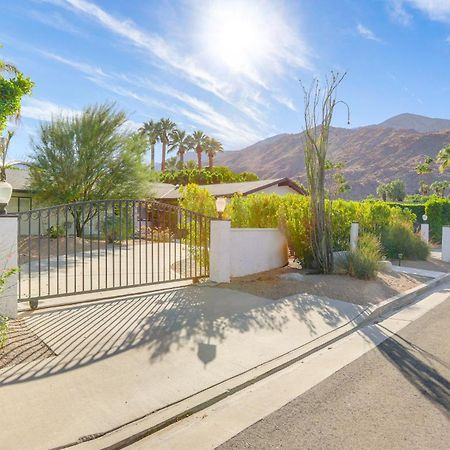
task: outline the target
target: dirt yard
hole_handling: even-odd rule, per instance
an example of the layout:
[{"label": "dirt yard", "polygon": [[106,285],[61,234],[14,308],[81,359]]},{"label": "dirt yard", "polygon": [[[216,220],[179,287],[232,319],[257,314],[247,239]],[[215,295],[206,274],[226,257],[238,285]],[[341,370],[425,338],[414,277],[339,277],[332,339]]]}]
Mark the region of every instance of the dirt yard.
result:
[{"label": "dirt yard", "polygon": [[1,369],[7,366],[25,362],[29,362],[45,358],[50,356],[54,356],[54,354],[44,343],[41,339],[26,326],[24,321],[20,319],[10,320],[8,324],[8,337],[6,345],[0,348],[0,369]]},{"label": "dirt yard", "polygon": [[[396,273],[379,273],[376,279],[368,281],[359,280],[346,275],[307,275],[303,272],[289,267],[279,269],[244,277],[234,278],[230,284],[219,284],[218,287],[233,289],[259,296],[272,299],[279,299],[299,293],[305,293],[327,297],[361,305],[376,304],[395,295],[415,287],[427,281],[426,278],[411,275]],[[289,273],[295,273],[303,275],[302,281],[282,279],[278,276]]]}]

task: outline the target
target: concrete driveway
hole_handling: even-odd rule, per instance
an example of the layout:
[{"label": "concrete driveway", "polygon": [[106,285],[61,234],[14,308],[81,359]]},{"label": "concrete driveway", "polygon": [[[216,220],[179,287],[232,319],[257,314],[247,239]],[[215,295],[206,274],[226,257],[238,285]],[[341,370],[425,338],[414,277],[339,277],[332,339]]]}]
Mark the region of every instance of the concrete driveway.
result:
[{"label": "concrete driveway", "polygon": [[120,287],[179,280],[183,278],[190,278],[202,275],[199,265],[195,265],[194,256],[190,257],[190,252],[188,247],[180,242],[163,243],[155,242],[137,241],[136,245],[121,245],[95,246],[91,249],[86,246],[85,252],[79,252],[66,256],[43,258],[20,266],[20,298],[36,297],[40,295],[71,294],[85,291],[109,289]]},{"label": "concrete driveway", "polygon": [[300,295],[274,301],[226,289],[203,287],[192,287],[112,300],[107,300],[32,312],[24,316],[25,323],[58,355],[43,360],[11,366],[0,370],[0,402],[3,412],[0,440],[4,449],[47,449],[79,442],[87,437],[106,432],[187,397],[309,342],[346,324],[362,312],[362,306],[306,295]]}]

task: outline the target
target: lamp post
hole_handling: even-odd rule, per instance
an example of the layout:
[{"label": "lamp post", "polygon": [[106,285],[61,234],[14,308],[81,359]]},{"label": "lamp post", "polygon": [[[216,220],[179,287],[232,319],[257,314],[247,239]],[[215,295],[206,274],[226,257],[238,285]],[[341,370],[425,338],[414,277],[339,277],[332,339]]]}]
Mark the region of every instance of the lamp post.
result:
[{"label": "lamp post", "polygon": [[222,220],[223,218],[223,214],[226,207],[227,202],[225,197],[218,197],[216,200],[216,209],[218,213],[219,219]]},{"label": "lamp post", "polygon": [[12,192],[12,187],[6,180],[2,180],[1,182],[0,180],[0,215],[4,215],[7,213],[6,208],[6,207],[9,202],[11,198]]}]

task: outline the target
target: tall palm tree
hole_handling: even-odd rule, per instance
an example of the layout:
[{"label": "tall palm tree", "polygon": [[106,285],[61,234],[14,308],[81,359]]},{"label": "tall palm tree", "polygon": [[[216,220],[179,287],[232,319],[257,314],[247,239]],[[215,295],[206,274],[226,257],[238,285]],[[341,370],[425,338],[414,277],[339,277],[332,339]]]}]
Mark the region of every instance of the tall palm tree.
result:
[{"label": "tall palm tree", "polygon": [[170,141],[170,136],[176,127],[176,125],[173,121],[168,118],[161,118],[157,125],[157,131],[159,139],[162,144],[161,172],[164,172],[166,167],[166,152],[167,146]]},{"label": "tall palm tree", "polygon": [[202,170],[202,159],[203,147],[205,146],[207,139],[207,137],[202,131],[198,130],[192,134],[192,141],[193,147],[197,155],[198,167],[199,170]]},{"label": "tall palm tree", "polygon": [[450,166],[450,144],[448,144],[445,148],[441,149],[438,154],[436,159],[439,164],[439,171],[442,173],[446,171]]},{"label": "tall palm tree", "polygon": [[222,143],[217,140],[214,138],[208,138],[206,142],[205,151],[208,157],[209,164],[209,168],[212,169],[214,164],[214,159],[218,152],[224,152]]},{"label": "tall palm tree", "polygon": [[176,150],[178,155],[181,167],[185,166],[184,165],[184,156],[186,152],[190,149],[191,138],[184,130],[175,129],[170,136],[170,142],[168,150],[168,153]]},{"label": "tall palm tree", "polygon": [[159,139],[157,125],[153,120],[147,121],[149,122],[144,122],[142,126],[138,130],[140,134],[146,136],[148,140],[150,146],[151,160],[150,166],[153,171],[155,168],[155,146]]}]

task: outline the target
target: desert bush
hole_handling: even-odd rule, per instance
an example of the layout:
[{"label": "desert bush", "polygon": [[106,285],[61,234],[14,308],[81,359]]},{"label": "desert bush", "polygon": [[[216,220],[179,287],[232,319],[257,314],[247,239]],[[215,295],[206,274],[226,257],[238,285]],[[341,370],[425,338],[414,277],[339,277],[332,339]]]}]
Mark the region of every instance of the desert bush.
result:
[{"label": "desert bush", "polygon": [[179,206],[188,210],[211,217],[217,217],[214,197],[209,192],[209,191],[195,184],[188,184],[187,186],[183,186],[179,188],[180,195]]},{"label": "desert bush", "polygon": [[349,252],[348,258],[343,260],[342,264],[344,271],[353,277],[366,280],[371,279],[375,277],[379,268],[379,263],[382,258],[382,253],[380,240],[376,235],[370,234],[364,234],[359,237],[357,248]]},{"label": "desert bush", "polygon": [[[206,268],[209,266],[209,260],[208,237],[210,233],[210,222],[208,217],[217,217],[217,214],[214,197],[205,189],[195,184],[189,184],[180,188],[180,206],[186,210],[181,212],[179,223],[179,232],[182,237],[182,242],[189,246],[190,254],[196,259],[197,263]],[[206,216],[208,218],[195,217],[191,217],[189,210]]]},{"label": "desert bush", "polygon": [[176,236],[174,231],[169,228],[165,227],[154,227],[142,225],[139,229],[136,234],[140,239],[155,242],[173,242]]},{"label": "desert bush", "polygon": [[65,229],[63,226],[59,226],[53,225],[49,227],[47,233],[48,237],[54,239],[65,236]]},{"label": "desert bush", "polygon": [[429,254],[429,248],[427,244],[421,240],[420,236],[413,233],[412,229],[403,223],[394,223],[383,232],[381,240],[384,251],[389,258],[397,258],[399,254],[403,254],[403,258],[425,260]]},{"label": "desert bush", "polygon": [[131,217],[127,220],[126,216],[122,216],[113,214],[107,216],[103,222],[102,231],[103,237],[107,243],[111,243],[128,239],[132,237],[134,232],[133,227],[133,221]]}]

